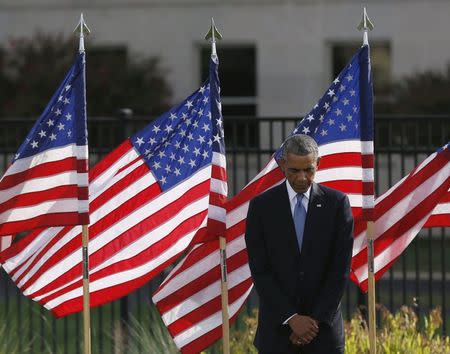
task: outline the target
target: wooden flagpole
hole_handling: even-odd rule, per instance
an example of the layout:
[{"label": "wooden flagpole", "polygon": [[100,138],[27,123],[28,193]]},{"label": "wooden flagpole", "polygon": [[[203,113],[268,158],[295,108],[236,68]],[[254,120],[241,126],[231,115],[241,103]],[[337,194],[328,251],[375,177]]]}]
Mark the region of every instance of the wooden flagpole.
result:
[{"label": "wooden flagpole", "polygon": [[[221,278],[221,293],[222,315],[222,331],[223,353],[226,354],[230,354],[229,331],[229,323],[228,300],[227,268],[226,261],[226,238],[221,236],[219,239],[220,245],[220,256]],[[216,47],[216,40],[222,39],[222,36],[216,27],[213,18],[211,20],[211,25],[210,29],[205,37],[206,40],[211,39],[211,56],[217,56]]]},{"label": "wooden flagpole", "polygon": [[367,224],[367,233],[368,255],[368,288],[369,328],[369,336],[370,354],[376,354],[376,308],[375,285],[374,262],[374,251],[373,247],[374,239],[374,222],[370,220]]},{"label": "wooden flagpole", "polygon": [[221,291],[222,313],[222,329],[223,339],[222,337],[223,345],[223,354],[230,354],[229,333],[229,323],[228,300],[228,291],[227,276],[226,253],[226,237],[219,237],[220,247],[220,255],[221,277]]},{"label": "wooden flagpole", "polygon": [[[374,255],[374,250],[373,246],[375,237],[374,232],[374,221],[368,221],[366,234],[367,238],[368,256],[368,313],[369,321],[368,325],[369,329],[369,338],[370,354],[376,354],[376,307],[375,284]],[[368,31],[373,30],[374,26],[367,15],[366,8],[364,7],[362,20],[358,26],[358,30],[363,30],[363,45],[369,46],[368,37]]]},{"label": "wooden flagpole", "polygon": [[[89,255],[88,251],[89,233],[88,225],[82,225],[82,247],[83,281],[83,345],[84,351],[83,349],[84,354],[91,354],[90,308],[89,274]],[[80,37],[79,48],[79,52],[82,53],[85,51],[84,46],[84,35],[88,35],[90,31],[86,24],[82,13],[81,13],[79,22],[74,31],[79,33]]]},{"label": "wooden flagpole", "polygon": [[82,244],[83,262],[83,323],[84,345],[84,354],[91,354],[91,343],[90,320],[90,304],[89,281],[89,275],[88,248],[89,236],[88,225],[82,225]]}]

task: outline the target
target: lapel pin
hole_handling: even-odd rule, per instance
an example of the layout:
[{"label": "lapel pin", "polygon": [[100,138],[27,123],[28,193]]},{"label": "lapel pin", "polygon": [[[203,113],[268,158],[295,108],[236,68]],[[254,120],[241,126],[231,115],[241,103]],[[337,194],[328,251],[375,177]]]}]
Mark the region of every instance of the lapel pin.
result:
[{"label": "lapel pin", "polygon": [[317,204],[316,207],[320,208],[321,206],[322,208],[322,204]]}]

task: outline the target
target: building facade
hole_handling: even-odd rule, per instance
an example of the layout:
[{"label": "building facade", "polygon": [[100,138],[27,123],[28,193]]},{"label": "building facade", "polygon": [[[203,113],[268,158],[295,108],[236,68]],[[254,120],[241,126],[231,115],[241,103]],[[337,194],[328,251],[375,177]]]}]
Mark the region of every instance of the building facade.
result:
[{"label": "building facade", "polygon": [[[218,45],[220,55],[223,105],[229,115],[292,116],[304,114],[323,92],[354,50],[362,41],[362,34],[355,28],[361,19],[363,6],[358,0],[122,0],[0,0],[0,43],[11,37],[31,36],[37,31],[70,35],[78,20],[81,11],[93,33],[86,42],[87,55],[97,51],[121,53],[130,58],[141,54],[159,56],[174,92],[173,101],[177,102],[198,86],[201,81],[210,46],[203,39],[213,16],[224,38]],[[375,26],[369,37],[372,47],[372,62],[376,99],[381,100],[389,98],[385,88],[390,81],[415,72],[430,69],[442,71],[450,60],[450,24],[448,20],[450,1],[438,0],[369,0],[364,3]]]}]

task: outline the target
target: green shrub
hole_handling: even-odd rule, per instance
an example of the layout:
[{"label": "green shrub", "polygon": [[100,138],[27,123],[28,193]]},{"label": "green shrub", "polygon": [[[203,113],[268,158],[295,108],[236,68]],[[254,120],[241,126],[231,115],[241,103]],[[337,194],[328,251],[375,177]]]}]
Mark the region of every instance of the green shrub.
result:
[{"label": "green shrub", "polygon": [[130,314],[130,322],[125,325],[116,325],[113,332],[114,353],[120,354],[123,353],[131,354],[138,353],[154,353],[175,354],[179,352],[167,328],[163,322],[161,317],[154,305],[150,305],[146,311],[145,316],[140,316],[139,320]]},{"label": "green shrub", "polygon": [[[380,325],[377,329],[377,353],[392,354],[433,354],[450,353],[450,337],[440,335],[442,323],[441,312],[439,308],[431,310],[428,316],[424,316],[423,326],[419,326],[419,321],[417,316],[413,309],[409,307],[403,306],[394,314],[390,313],[386,308],[379,306]],[[369,342],[367,324],[361,313],[357,311],[350,320],[345,323],[346,339],[345,354],[356,354],[369,353]],[[255,311],[252,316],[243,317],[244,325],[242,331],[234,330],[230,336],[230,351],[234,354],[244,354],[257,352],[252,344],[257,324]]]},{"label": "green shrub", "polygon": [[244,331],[232,331],[230,335],[230,352],[234,354],[235,353],[257,354],[257,350],[253,345],[253,340],[256,332],[257,322],[257,311],[253,310],[252,316],[246,316],[243,318],[244,326]]},{"label": "green shrub", "polygon": [[19,353],[19,338],[16,336],[12,335],[11,331],[7,329],[9,328],[8,327],[6,323],[2,323],[1,325],[0,323],[0,354],[13,353]]},{"label": "green shrub", "polygon": [[7,314],[2,314],[2,318],[0,318],[0,354],[14,354],[31,353],[31,342],[28,342],[18,335],[24,329],[19,326],[15,317],[11,316],[12,311],[7,311]]},{"label": "green shrub", "polygon": [[[390,313],[385,307],[379,307],[381,326],[377,330],[377,352],[389,354],[421,354],[450,353],[450,338],[439,334],[442,323],[441,313],[439,309],[434,309],[425,317],[423,326],[418,325],[419,320],[415,312],[409,307],[403,306],[394,314]],[[353,317],[350,322],[346,323],[346,353],[369,353],[369,342],[368,338],[367,325],[360,313],[358,311]]]}]

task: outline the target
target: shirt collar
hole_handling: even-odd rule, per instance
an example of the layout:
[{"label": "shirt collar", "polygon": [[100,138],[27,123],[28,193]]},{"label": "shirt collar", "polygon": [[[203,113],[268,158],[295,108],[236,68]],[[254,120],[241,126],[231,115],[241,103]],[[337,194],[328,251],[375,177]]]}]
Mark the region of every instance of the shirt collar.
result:
[{"label": "shirt collar", "polygon": [[[286,178],[286,183],[289,199],[291,202],[297,196],[297,192],[294,191],[290,184],[288,180]],[[305,193],[304,192],[304,196],[309,202],[311,190],[311,185]]]}]

